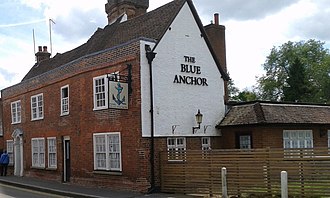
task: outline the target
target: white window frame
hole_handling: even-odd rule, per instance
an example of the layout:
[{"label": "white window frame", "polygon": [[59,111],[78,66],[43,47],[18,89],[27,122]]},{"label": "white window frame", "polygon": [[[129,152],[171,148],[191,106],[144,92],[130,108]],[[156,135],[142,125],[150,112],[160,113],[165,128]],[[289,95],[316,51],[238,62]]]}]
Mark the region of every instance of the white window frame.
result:
[{"label": "white window frame", "polygon": [[[68,115],[69,113],[69,85],[64,85],[66,86],[61,87],[61,116]],[[67,97],[64,96],[63,92],[66,88],[67,90]]]},{"label": "white window frame", "polygon": [[57,146],[56,137],[47,137],[47,142],[48,158],[48,168],[55,168],[56,170],[57,166]]},{"label": "white window frame", "polygon": [[[93,80],[93,96],[94,106],[94,110],[98,110],[107,109],[109,105],[109,85],[107,77],[107,75],[101,75],[103,76],[94,77]],[[97,82],[103,79],[104,81],[104,85],[102,85],[98,86]],[[99,105],[98,103],[102,100],[104,100],[104,105]],[[98,89],[102,88],[100,87],[104,87],[104,91],[99,91]],[[99,96],[103,94],[105,95],[103,96]],[[100,99],[97,97],[101,97]]]},{"label": "white window frame", "polygon": [[328,130],[328,148],[330,148],[330,130]]},{"label": "white window frame", "polygon": [[12,124],[16,124],[21,123],[21,101],[19,100],[17,101],[15,101],[11,103],[11,110]]},{"label": "white window frame", "polygon": [[45,138],[32,138],[31,141],[31,159],[32,167],[35,168],[45,168]]},{"label": "white window frame", "polygon": [[[38,94],[33,96],[31,96],[31,119],[32,121],[37,120],[43,119],[44,117],[44,102],[43,93]],[[35,102],[33,101],[35,98]],[[34,115],[34,111],[35,109],[35,113]],[[41,101],[40,99],[41,97]]]},{"label": "white window frame", "polygon": [[13,165],[14,163],[14,150],[13,145],[14,147],[14,141],[12,140],[6,140],[6,148],[9,158],[9,165]]},{"label": "white window frame", "polygon": [[[121,141],[121,136],[120,132],[109,132],[105,133],[94,133],[93,135],[93,139],[94,161],[94,170],[115,171],[122,171],[122,162]],[[113,137],[117,138],[118,142],[111,142],[111,137]]]},{"label": "white window frame", "polygon": [[201,140],[201,144],[203,152],[204,151],[211,150],[211,138],[209,137],[202,137]]},{"label": "white window frame", "polygon": [[313,148],[313,131],[311,130],[283,130],[283,148],[286,149],[290,149],[309,148]]},{"label": "white window frame", "polygon": [[185,160],[186,142],[186,138],[184,137],[168,137],[167,140],[168,159],[170,161],[181,161]]},{"label": "white window frame", "polygon": [[0,136],[3,136],[3,128],[2,121],[0,121]]},{"label": "white window frame", "polygon": [[239,148],[242,149],[251,149],[252,147],[252,136],[249,134],[245,134],[247,135],[239,135]]}]

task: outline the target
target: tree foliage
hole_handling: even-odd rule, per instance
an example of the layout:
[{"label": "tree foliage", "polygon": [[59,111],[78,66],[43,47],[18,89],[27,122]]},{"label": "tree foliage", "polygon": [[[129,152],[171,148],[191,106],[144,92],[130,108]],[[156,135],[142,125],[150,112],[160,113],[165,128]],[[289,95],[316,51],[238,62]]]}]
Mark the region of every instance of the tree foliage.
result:
[{"label": "tree foliage", "polygon": [[263,66],[266,74],[257,79],[258,84],[257,87],[261,100],[282,101],[324,103],[330,103],[329,85],[330,81],[329,77],[330,71],[330,57],[328,49],[323,48],[325,43],[311,39],[306,42],[302,41],[298,42],[292,42],[290,41],[278,47],[273,47]]},{"label": "tree foliage", "polygon": [[241,91],[236,87],[235,88],[234,82],[231,78],[228,82],[228,86],[229,98],[230,101],[245,102],[250,101],[254,101],[258,99],[257,96],[257,94],[253,91],[247,90],[249,89],[243,89],[245,90]]}]

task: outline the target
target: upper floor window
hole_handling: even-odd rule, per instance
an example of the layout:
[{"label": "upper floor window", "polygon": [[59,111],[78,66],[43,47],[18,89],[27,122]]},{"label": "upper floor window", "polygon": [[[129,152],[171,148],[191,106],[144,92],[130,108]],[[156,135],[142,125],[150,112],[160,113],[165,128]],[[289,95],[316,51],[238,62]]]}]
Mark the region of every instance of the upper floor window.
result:
[{"label": "upper floor window", "polygon": [[94,110],[106,109],[109,108],[109,91],[110,93],[109,86],[109,81],[116,81],[116,82],[120,80],[120,75],[118,71],[113,73],[96,77],[93,78],[93,96],[94,106]]},{"label": "upper floor window", "polygon": [[32,167],[37,167],[44,168],[45,166],[45,139],[43,138],[33,138],[31,139],[32,161]]},{"label": "upper floor window", "polygon": [[14,156],[13,152],[14,154],[13,150],[14,151],[13,147],[14,141],[12,140],[7,140],[6,143],[6,147],[9,158],[9,163],[10,165],[14,164],[14,157],[12,156]]},{"label": "upper floor window", "polygon": [[290,148],[313,148],[313,135],[312,130],[284,130],[283,133],[283,144],[285,149]]},{"label": "upper floor window", "polygon": [[121,163],[121,142],[120,135],[119,131],[114,133],[97,133],[93,135],[94,155],[94,169],[97,170],[101,170],[120,171],[122,170]]},{"label": "upper floor window", "polygon": [[11,105],[11,110],[12,124],[21,123],[21,102],[20,100],[18,101],[12,102]]},{"label": "upper floor window", "polygon": [[69,113],[69,86],[67,85],[62,87],[61,88],[61,115],[68,115]]},{"label": "upper floor window", "polygon": [[101,76],[93,78],[93,86],[94,104],[94,110],[103,109],[109,108],[108,107],[108,80],[106,75],[102,75],[104,76]]},{"label": "upper floor window", "polygon": [[42,93],[37,95],[31,96],[31,118],[32,120],[36,120],[43,119],[44,115],[43,106],[43,95]]}]

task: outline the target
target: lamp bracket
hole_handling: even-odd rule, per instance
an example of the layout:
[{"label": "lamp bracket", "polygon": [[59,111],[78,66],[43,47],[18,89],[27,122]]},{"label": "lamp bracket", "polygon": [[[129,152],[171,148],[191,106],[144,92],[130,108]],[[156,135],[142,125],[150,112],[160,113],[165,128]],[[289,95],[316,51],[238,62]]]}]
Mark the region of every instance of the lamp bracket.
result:
[{"label": "lamp bracket", "polygon": [[200,129],[200,125],[199,123],[197,127],[192,127],[192,131],[194,135],[196,132],[196,130]]},{"label": "lamp bracket", "polygon": [[179,125],[172,125],[172,133],[173,135],[177,126],[181,126]]},{"label": "lamp bracket", "polygon": [[204,125],[204,134],[205,134],[208,127],[212,125]]}]

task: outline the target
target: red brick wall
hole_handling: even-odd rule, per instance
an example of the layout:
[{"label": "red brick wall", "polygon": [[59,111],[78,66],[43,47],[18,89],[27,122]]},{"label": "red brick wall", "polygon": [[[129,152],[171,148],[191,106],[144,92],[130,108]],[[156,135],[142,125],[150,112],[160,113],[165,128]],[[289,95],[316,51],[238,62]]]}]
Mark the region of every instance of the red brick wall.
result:
[{"label": "red brick wall", "polygon": [[[323,127],[312,126],[308,127],[300,126],[302,127],[292,126],[279,126],[275,127],[271,126],[269,127],[253,127],[231,128],[221,129],[222,133],[221,140],[218,141],[222,148],[227,149],[234,149],[236,145],[236,134],[243,133],[252,133],[252,144],[253,148],[283,148],[283,130],[313,130],[313,147],[327,147],[328,137],[326,133],[324,136],[320,137],[320,130],[328,131]],[[330,129],[330,127],[327,128]]]},{"label": "red brick wall", "polygon": [[[42,76],[29,80],[18,85],[4,90],[3,95],[5,116],[4,117],[5,140],[11,139],[11,134],[15,128],[21,128],[24,133],[24,175],[29,176],[61,180],[63,169],[63,149],[62,136],[70,136],[71,172],[71,181],[76,183],[122,189],[128,189],[138,191],[146,191],[150,185],[148,181],[151,171],[147,171],[149,164],[149,153],[148,140],[142,139],[141,130],[141,112],[140,79],[139,42],[133,42],[128,45],[85,58],[64,67],[58,68]],[[93,77],[120,71],[120,75],[127,75],[126,64],[132,64],[132,87],[133,91],[129,97],[129,110],[112,109],[93,111]],[[122,166],[122,172],[118,174],[103,174],[94,172],[93,147],[93,133],[100,132],[121,132]],[[31,138],[39,138],[42,137],[57,137],[57,170],[52,170],[31,168]],[[44,120],[31,121],[30,97],[43,92],[44,108]],[[66,116],[60,116],[60,87],[69,85],[70,114]],[[22,110],[22,124],[11,125],[10,103],[17,100],[21,100]],[[47,145],[45,151],[47,152]]]},{"label": "red brick wall", "polygon": [[[0,131],[3,131],[2,121],[3,117],[3,114],[2,111],[3,113],[2,108],[3,110],[2,105],[2,100],[0,97]],[[5,144],[4,146],[3,136],[0,136],[0,151],[2,151],[5,147],[4,148]]]},{"label": "red brick wall", "polygon": [[[167,151],[167,137],[163,137],[161,138],[155,138],[155,183],[156,187],[160,187],[161,183],[160,172],[161,165],[160,158],[160,153],[163,152]],[[186,149],[189,150],[201,150],[202,143],[201,142],[201,137],[186,137]],[[218,149],[220,148],[218,142],[220,141],[220,137],[211,137],[211,148],[214,149]]]}]

